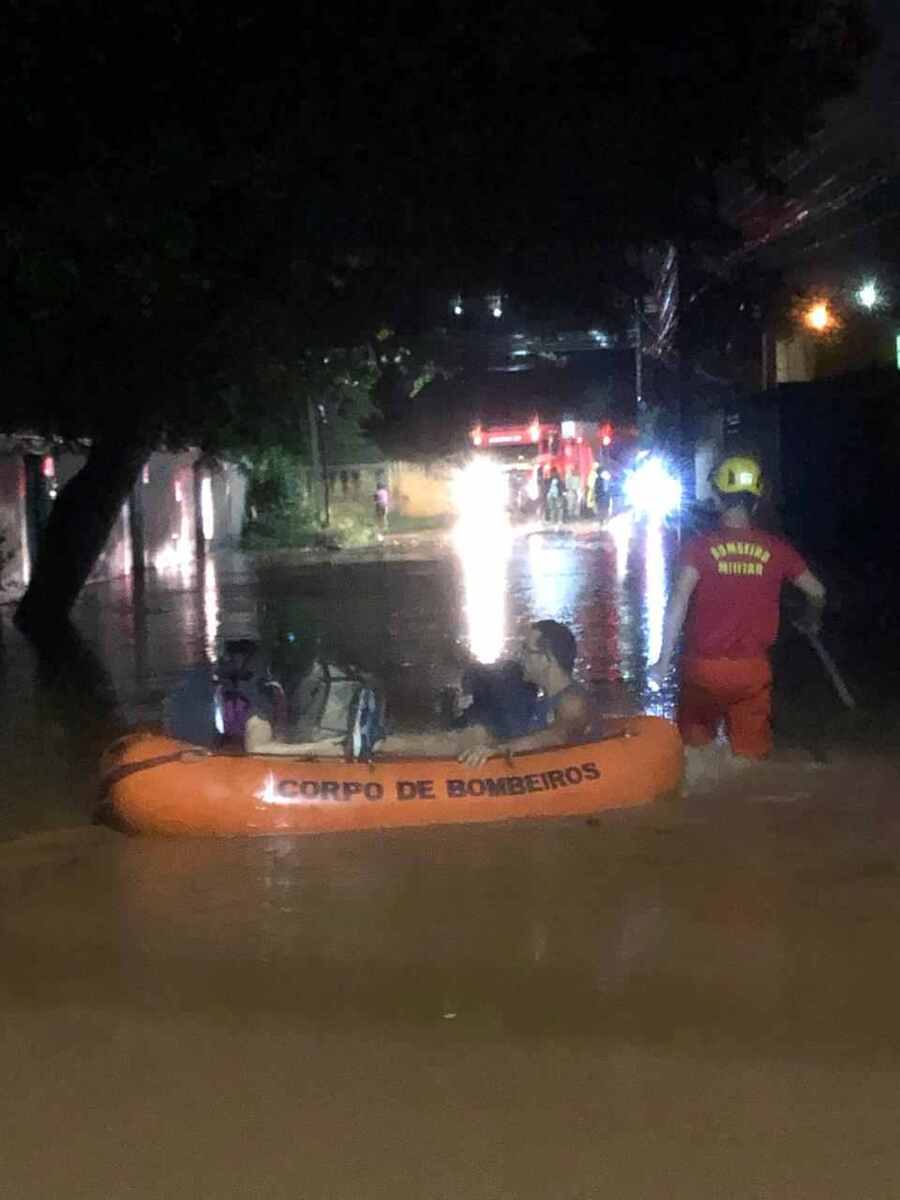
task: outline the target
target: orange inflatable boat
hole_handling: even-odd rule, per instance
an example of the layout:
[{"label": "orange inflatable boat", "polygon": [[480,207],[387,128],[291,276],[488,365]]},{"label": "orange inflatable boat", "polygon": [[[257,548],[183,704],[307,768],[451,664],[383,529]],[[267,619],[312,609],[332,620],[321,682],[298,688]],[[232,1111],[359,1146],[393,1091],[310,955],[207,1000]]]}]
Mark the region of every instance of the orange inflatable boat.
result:
[{"label": "orange inflatable boat", "polygon": [[680,784],[683,748],[674,725],[660,718],[640,716],[618,721],[603,740],[539,752],[492,758],[478,768],[466,767],[451,759],[376,758],[372,763],[354,763],[337,760],[209,753],[160,735],[130,734],[112,745],[103,757],[103,817],[128,832],[163,835],[275,835],[563,816],[639,805],[673,792]]}]

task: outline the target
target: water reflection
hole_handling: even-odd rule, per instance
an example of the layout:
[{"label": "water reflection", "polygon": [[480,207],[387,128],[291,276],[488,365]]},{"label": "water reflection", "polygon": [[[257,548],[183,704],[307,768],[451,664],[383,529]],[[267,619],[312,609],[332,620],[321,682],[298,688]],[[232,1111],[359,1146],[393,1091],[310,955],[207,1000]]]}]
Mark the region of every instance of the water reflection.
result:
[{"label": "water reflection", "polygon": [[215,561],[211,555],[207,554],[203,562],[203,607],[205,646],[206,657],[213,665],[218,659],[218,637],[220,624],[219,607],[219,592]]},{"label": "water reflection", "polygon": [[625,512],[617,515],[608,522],[607,531],[614,543],[616,555],[616,578],[619,583],[624,582],[627,573],[629,549],[633,534],[633,518],[630,512]]},{"label": "water reflection", "polygon": [[[668,595],[668,566],[665,524],[648,518],[644,535],[643,590],[643,614],[645,626],[645,648],[644,667],[658,661],[662,646],[663,628]],[[652,715],[672,717],[674,706],[674,685],[670,682],[661,692],[652,690],[646,684],[646,678],[642,670],[641,677],[645,685],[642,706],[643,710]]]},{"label": "water reflection", "polygon": [[503,653],[507,637],[507,569],[512,547],[512,534],[506,510],[507,482],[503,473],[487,460],[477,460],[462,471],[456,481],[455,498],[459,518],[454,533],[454,542],[462,569],[464,594],[463,601],[467,639],[471,653],[478,662],[495,663]]},{"label": "water reflection", "polygon": [[497,525],[485,532],[461,524],[457,529],[455,539],[463,576],[466,637],[472,655],[481,663],[494,663],[502,656],[507,638],[507,617],[506,613],[507,573],[512,541],[511,533],[508,527]]},{"label": "water reflection", "polygon": [[662,525],[655,521],[648,521],[645,533],[644,555],[645,559],[644,586],[644,599],[646,619],[646,652],[648,664],[656,662],[660,654],[667,593],[666,567]]},{"label": "water reflection", "polygon": [[534,612],[535,617],[556,619],[568,623],[572,621],[573,611],[573,602],[583,580],[578,563],[574,538],[562,540],[553,537],[536,534],[528,538],[528,556]]}]

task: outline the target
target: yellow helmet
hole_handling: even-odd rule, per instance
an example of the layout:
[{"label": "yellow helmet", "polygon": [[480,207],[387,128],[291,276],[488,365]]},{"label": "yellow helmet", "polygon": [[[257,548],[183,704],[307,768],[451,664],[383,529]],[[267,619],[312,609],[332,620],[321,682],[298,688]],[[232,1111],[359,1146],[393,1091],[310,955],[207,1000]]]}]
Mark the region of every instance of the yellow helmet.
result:
[{"label": "yellow helmet", "polygon": [[762,494],[762,471],[758,462],[750,457],[735,456],[724,459],[711,475],[711,482],[718,492],[724,495],[740,493],[748,493],[760,498]]}]

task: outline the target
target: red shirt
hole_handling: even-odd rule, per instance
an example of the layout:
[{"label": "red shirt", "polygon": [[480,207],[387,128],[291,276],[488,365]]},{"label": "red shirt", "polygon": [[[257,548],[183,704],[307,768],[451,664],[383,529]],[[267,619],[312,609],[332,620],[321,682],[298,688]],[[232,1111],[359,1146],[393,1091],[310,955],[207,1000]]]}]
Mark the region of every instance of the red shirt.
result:
[{"label": "red shirt", "polygon": [[752,528],[732,528],[723,526],[713,532],[692,538],[684,545],[680,565],[693,567],[699,575],[691,600],[685,626],[684,653],[687,658],[717,658],[740,659],[765,657],[778,633],[780,589],[785,580],[794,581],[808,569],[806,563],[790,544],[775,535]]}]

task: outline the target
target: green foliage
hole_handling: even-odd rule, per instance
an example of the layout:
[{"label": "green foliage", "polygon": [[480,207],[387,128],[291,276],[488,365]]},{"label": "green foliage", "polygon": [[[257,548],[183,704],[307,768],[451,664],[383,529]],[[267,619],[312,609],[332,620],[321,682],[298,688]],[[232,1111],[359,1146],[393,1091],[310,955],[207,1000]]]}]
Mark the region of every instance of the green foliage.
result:
[{"label": "green foliage", "polygon": [[297,455],[279,447],[258,451],[245,459],[245,468],[248,475],[247,506],[250,512],[258,514],[257,520],[275,520],[297,513],[304,498],[301,483],[301,462]]}]

